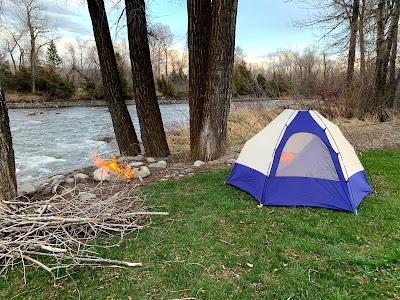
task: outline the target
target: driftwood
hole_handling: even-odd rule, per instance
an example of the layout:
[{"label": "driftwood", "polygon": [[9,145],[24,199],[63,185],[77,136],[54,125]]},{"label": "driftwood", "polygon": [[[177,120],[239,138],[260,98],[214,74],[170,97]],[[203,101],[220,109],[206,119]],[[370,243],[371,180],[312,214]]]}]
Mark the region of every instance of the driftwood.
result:
[{"label": "driftwood", "polygon": [[16,176],[15,167],[15,161],[10,128],[9,121],[8,113],[5,101],[5,97],[2,89],[0,86],[0,200],[9,200],[15,198],[17,194]]},{"label": "driftwood", "polygon": [[[94,266],[132,267],[141,266],[141,262],[128,262],[99,257],[95,251],[98,246],[94,246],[90,242],[97,237],[107,235],[116,235],[120,237],[120,241],[116,244],[102,247],[110,247],[118,245],[125,235],[130,232],[141,229],[145,226],[146,215],[166,215],[166,212],[147,212],[142,207],[143,200],[138,196],[133,196],[134,189],[125,186],[118,192],[110,192],[110,186],[102,186],[101,184],[88,192],[96,194],[97,199],[81,200],[79,196],[81,190],[84,186],[77,186],[60,194],[55,195],[48,199],[41,199],[35,200],[21,197],[10,201],[0,201],[5,205],[0,205],[0,276],[5,276],[10,267],[18,263],[22,264],[25,273],[26,266],[35,265],[49,272],[55,280],[61,278],[60,271],[64,270],[68,271],[71,267]],[[47,257],[52,259],[43,259]]]}]

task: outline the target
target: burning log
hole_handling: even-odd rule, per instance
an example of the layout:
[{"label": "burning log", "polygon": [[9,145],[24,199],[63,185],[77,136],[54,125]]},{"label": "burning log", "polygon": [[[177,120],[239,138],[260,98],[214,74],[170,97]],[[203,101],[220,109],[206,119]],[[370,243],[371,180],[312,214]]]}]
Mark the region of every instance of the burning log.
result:
[{"label": "burning log", "polygon": [[125,179],[129,179],[133,177],[135,170],[133,170],[128,166],[120,166],[117,161],[115,155],[111,154],[110,156],[112,161],[108,162],[101,159],[100,155],[95,152],[92,152],[92,156],[94,157],[94,162],[96,166],[101,167],[105,167],[116,173],[119,173],[124,175]]},{"label": "burning log", "polygon": [[100,155],[95,152],[92,152],[92,156],[94,157],[94,164],[98,167],[93,173],[94,179],[97,181],[110,181],[112,182],[120,180],[129,180],[133,178],[139,178],[139,180],[150,175],[150,170],[146,166],[142,166],[138,169],[139,168],[132,168],[128,165],[119,164],[116,159],[115,155],[111,154],[111,161],[106,161],[101,159]]}]

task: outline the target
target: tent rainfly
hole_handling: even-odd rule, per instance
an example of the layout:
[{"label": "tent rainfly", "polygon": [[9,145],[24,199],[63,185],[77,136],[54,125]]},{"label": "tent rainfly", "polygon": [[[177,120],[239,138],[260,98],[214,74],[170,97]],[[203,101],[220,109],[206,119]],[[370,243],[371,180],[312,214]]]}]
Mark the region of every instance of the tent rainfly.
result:
[{"label": "tent rainfly", "polygon": [[316,111],[312,110],[298,110],[286,109],[268,125],[245,144],[238,158],[228,179],[227,183],[249,193],[262,205],[283,206],[308,206],[350,211],[357,213],[357,208],[364,197],[373,192],[367,180],[365,171],[356,154],[354,149],[341,132],[339,128]]}]

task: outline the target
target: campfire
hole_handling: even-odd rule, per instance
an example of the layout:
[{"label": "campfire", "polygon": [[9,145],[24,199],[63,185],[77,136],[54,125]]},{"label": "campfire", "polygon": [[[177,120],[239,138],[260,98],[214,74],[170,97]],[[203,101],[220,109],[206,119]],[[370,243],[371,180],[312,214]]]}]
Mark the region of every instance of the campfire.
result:
[{"label": "campfire", "polygon": [[138,171],[135,169],[131,169],[129,166],[125,165],[119,165],[116,159],[115,155],[112,154],[110,155],[111,161],[106,161],[102,159],[98,153],[94,152],[91,153],[94,159],[94,164],[106,173],[114,172],[115,174],[124,176],[125,180],[128,180],[134,177],[134,174]]}]

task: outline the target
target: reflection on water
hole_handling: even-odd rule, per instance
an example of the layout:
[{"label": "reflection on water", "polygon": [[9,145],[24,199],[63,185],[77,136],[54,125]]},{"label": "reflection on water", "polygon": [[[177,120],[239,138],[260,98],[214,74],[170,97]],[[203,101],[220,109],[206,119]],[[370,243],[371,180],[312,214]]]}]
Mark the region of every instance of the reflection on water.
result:
[{"label": "reflection on water", "polygon": [[[10,123],[16,160],[17,180],[21,182],[91,165],[92,161],[91,151],[95,151],[107,158],[110,153],[118,153],[118,148],[115,139],[110,115],[106,107],[72,107],[70,108],[38,109],[13,109],[9,110]],[[189,117],[188,104],[179,104],[159,105],[166,131],[176,123],[188,123]],[[128,106],[138,137],[140,137],[139,126],[135,105]],[[276,105],[274,101],[269,101],[268,105]],[[107,143],[107,137],[112,137],[111,142]]]}]

